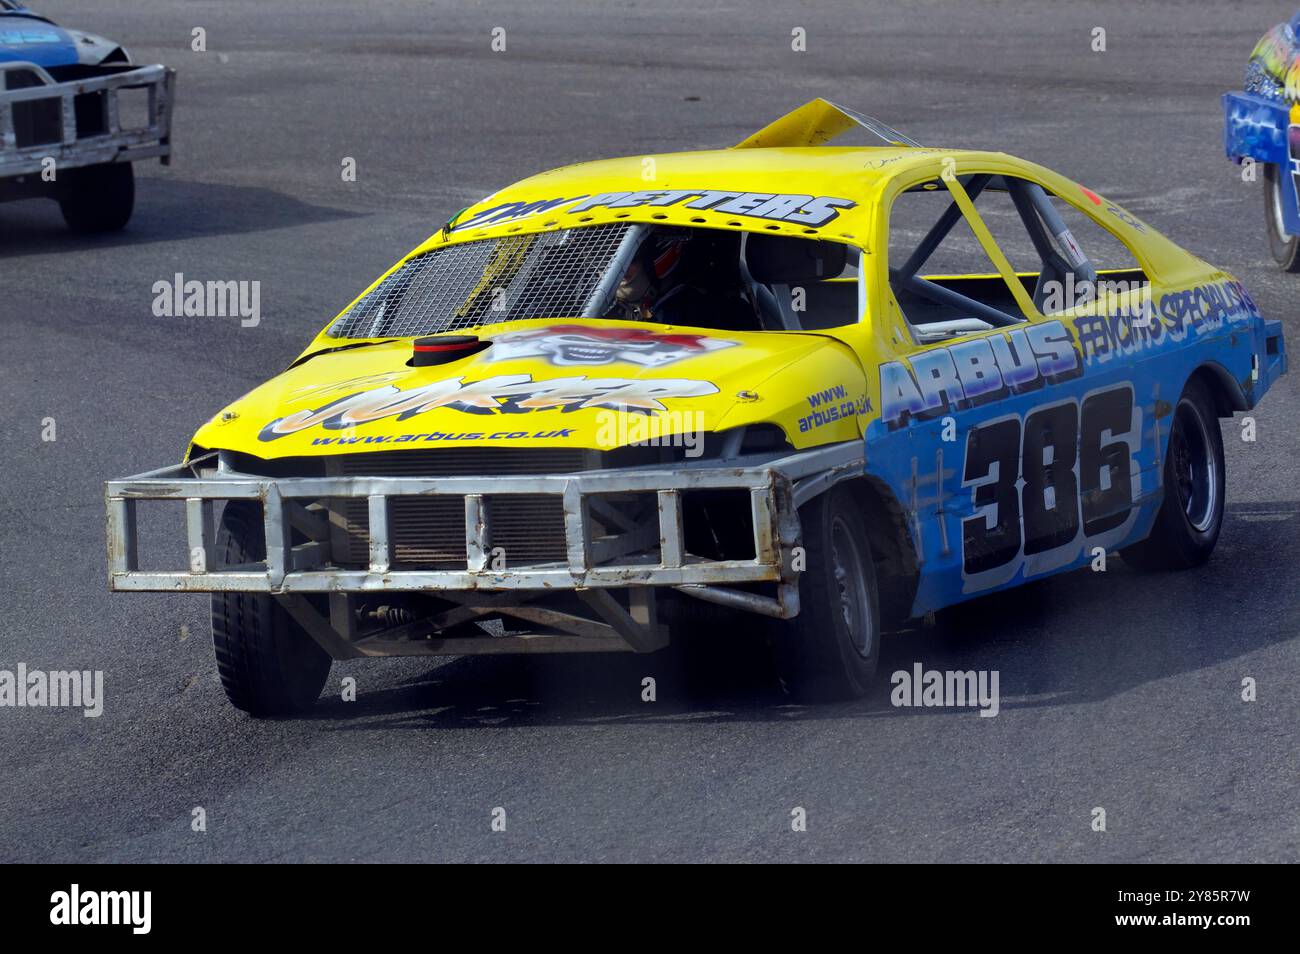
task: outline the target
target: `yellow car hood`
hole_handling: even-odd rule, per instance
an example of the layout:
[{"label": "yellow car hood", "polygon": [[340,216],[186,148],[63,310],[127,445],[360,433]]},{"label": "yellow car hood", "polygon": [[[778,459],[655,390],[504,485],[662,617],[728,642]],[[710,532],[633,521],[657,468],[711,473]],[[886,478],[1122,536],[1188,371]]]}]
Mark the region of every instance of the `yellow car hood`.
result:
[{"label": "yellow car hood", "polygon": [[[492,344],[475,354],[435,366],[412,367],[413,339],[373,343],[341,342],[342,347],[309,356],[224,409],[198,431],[192,442],[198,448],[234,450],[267,459],[454,445],[612,448],[658,435],[717,430],[762,421],[778,424],[796,447],[861,436],[859,417],[868,407],[863,374],[849,347],[829,337],[802,333],[730,332],[627,321],[561,319],[518,321],[465,330]],[[809,407],[823,407],[814,427]],[[778,374],[798,363],[797,374]],[[833,417],[826,413],[826,404],[836,405]]]}]

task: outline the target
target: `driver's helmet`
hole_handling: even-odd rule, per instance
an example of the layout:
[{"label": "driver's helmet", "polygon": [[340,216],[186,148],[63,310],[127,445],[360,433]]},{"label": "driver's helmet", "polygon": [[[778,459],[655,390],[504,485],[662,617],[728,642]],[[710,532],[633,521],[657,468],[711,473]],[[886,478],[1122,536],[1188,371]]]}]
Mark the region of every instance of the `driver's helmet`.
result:
[{"label": "driver's helmet", "polygon": [[651,235],[642,245],[633,261],[628,267],[619,283],[616,294],[617,302],[627,305],[648,306],[677,283],[675,278],[689,234],[677,232],[662,232]]}]

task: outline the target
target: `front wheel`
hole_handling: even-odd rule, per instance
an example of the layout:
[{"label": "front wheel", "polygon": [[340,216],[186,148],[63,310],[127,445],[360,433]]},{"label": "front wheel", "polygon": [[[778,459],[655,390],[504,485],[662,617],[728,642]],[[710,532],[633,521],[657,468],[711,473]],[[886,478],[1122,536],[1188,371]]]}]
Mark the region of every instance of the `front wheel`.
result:
[{"label": "front wheel", "polygon": [[1226,483],[1222,436],[1213,400],[1202,381],[1192,379],[1186,386],[1174,410],[1163,468],[1164,497],[1150,535],[1144,540],[1121,551],[1125,561],[1143,569],[1186,569],[1206,563],[1214,548],[1222,525]]},{"label": "front wheel", "polygon": [[1286,201],[1282,177],[1285,173],[1275,164],[1267,163],[1264,170],[1266,217],[1266,224],[1271,254],[1277,263],[1287,272],[1300,272],[1300,237],[1288,234],[1284,222],[1284,205]]},{"label": "front wheel", "polygon": [[877,582],[862,511],[847,487],[839,486],[815,499],[800,510],[805,564],[799,575],[800,615],[780,624],[774,640],[776,663],[784,685],[794,695],[811,700],[829,700],[859,697],[866,692],[879,662],[880,622]]},{"label": "front wheel", "polygon": [[[220,592],[212,596],[212,634],[219,674],[229,700],[238,708],[256,716],[287,715],[306,711],[314,705],[331,669],[331,657],[268,594]],[[227,565],[259,562],[265,558],[264,526],[259,503],[246,501],[230,501],[223,512],[217,547]]]},{"label": "front wheel", "polygon": [[62,183],[58,196],[61,212],[69,228],[78,233],[100,233],[120,230],[125,227],[133,213],[135,194],[133,169],[129,162],[102,164],[71,169],[61,174]]}]

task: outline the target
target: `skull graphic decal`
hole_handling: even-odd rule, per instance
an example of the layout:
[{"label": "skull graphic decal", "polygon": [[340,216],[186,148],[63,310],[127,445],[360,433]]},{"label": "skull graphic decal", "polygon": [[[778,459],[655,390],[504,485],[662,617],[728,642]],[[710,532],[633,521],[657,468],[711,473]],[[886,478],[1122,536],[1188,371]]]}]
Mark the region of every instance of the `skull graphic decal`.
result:
[{"label": "skull graphic decal", "polygon": [[541,357],[556,366],[593,366],[623,362],[648,367],[657,367],[734,346],[738,342],[695,334],[659,334],[639,328],[616,328],[575,325],[553,325],[536,329],[507,333],[493,338],[493,345],[483,356],[493,362],[529,357]]}]

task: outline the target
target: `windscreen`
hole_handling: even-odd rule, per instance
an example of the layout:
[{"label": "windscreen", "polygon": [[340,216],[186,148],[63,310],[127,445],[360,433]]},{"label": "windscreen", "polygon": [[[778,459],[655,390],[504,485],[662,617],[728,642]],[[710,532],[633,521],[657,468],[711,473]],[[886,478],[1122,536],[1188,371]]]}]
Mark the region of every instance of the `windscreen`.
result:
[{"label": "windscreen", "polygon": [[619,223],[459,243],[436,248],[409,260],[358,301],[332,324],[327,335],[338,338],[408,337],[442,333],[489,323],[536,318],[578,318],[600,303],[593,300],[631,224]]}]

